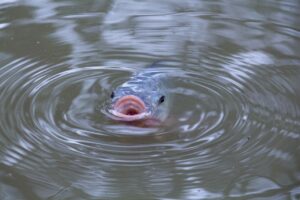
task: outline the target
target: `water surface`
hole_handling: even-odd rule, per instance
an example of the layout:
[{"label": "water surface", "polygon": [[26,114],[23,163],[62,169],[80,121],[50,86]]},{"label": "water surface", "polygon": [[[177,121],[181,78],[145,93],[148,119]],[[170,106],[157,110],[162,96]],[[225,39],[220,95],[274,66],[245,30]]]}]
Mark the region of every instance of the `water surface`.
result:
[{"label": "water surface", "polygon": [[[138,199],[273,199],[300,199],[300,2],[295,0],[283,1],[198,1],[194,0],[180,1],[109,1],[1,0],[0,6],[0,199],[34,200],[45,199],[49,200]],[[154,61],[162,61],[164,73],[168,74],[168,92],[173,97],[167,121],[161,126],[144,128],[131,126],[108,119],[104,111],[112,90]]]}]

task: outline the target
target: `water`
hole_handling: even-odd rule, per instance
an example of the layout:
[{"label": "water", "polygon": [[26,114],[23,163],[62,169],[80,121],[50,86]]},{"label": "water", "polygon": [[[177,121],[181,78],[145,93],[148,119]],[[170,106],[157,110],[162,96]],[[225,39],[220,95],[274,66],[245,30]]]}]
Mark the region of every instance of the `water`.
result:
[{"label": "water", "polygon": [[[99,1],[1,0],[0,5],[0,168],[0,200],[7,200],[46,200],[141,199],[257,199],[287,199],[300,200],[300,5],[299,1],[198,1]],[[173,101],[168,118],[163,126],[144,128],[130,126],[110,120],[103,111],[112,90],[136,72],[155,61],[164,61],[164,71],[168,74],[171,85],[168,89]]]}]

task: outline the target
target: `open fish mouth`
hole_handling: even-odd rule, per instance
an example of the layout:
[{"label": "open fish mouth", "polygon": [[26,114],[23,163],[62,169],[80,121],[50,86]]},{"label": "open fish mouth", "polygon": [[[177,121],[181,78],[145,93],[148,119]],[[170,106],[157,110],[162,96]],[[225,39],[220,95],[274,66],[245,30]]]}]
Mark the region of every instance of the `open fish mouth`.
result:
[{"label": "open fish mouth", "polygon": [[138,97],[134,95],[126,95],[117,100],[113,106],[113,108],[111,111],[112,114],[120,120],[127,121],[132,121],[144,119],[148,116],[149,116],[149,112],[148,114],[145,103]]}]

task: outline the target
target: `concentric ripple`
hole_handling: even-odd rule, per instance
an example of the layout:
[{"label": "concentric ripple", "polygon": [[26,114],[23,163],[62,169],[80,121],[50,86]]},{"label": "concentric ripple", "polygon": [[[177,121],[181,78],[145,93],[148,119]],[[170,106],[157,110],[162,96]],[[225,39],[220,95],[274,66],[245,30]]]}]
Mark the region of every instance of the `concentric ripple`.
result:
[{"label": "concentric ripple", "polygon": [[[131,167],[142,167],[141,173],[145,176],[145,190],[160,194],[165,194],[154,182],[167,185],[171,192],[176,176],[168,170],[173,169],[183,179],[187,179],[185,187],[201,182],[218,187],[219,179],[209,180],[204,178],[210,173],[218,174],[220,178],[231,180],[235,168],[247,171],[247,167],[251,163],[253,167],[269,169],[271,164],[284,159],[291,164],[288,168],[297,167],[296,155],[277,141],[287,140],[294,145],[299,144],[300,112],[295,86],[289,85],[282,75],[284,68],[273,69],[282,72],[270,74],[271,58],[261,52],[247,52],[229,58],[223,57],[224,62],[219,66],[191,66],[184,71],[177,68],[178,63],[160,69],[169,76],[168,91],[173,99],[168,118],[161,127],[145,128],[131,126],[111,120],[104,111],[112,89],[127,80],[136,69],[98,66],[79,68],[61,65],[48,65],[26,59],[20,59],[9,63],[0,70],[1,87],[0,96],[1,100],[0,111],[4,116],[1,121],[1,138],[0,161],[6,165],[13,165],[27,169],[43,168],[43,174],[59,167],[57,156],[66,159],[73,175],[78,169],[86,169],[84,176],[87,184],[91,184],[95,181],[93,175],[97,169],[99,178],[108,178],[103,184],[115,184],[121,180],[110,180],[109,175],[121,167],[128,172]],[[58,176],[67,176],[66,171],[60,170]],[[79,187],[85,188],[82,183],[77,183]],[[300,69],[294,69],[296,74]],[[157,181],[157,176],[163,177]],[[227,193],[231,194],[230,188]]]}]

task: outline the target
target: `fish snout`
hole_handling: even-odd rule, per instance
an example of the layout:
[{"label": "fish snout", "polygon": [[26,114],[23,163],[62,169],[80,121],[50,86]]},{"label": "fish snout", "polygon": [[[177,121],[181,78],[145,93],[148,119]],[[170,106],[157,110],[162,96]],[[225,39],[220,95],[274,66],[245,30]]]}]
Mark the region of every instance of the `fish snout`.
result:
[{"label": "fish snout", "polygon": [[125,120],[130,120],[128,121],[139,119],[142,115],[146,113],[146,108],[145,104],[142,99],[134,95],[126,95],[117,100],[113,106],[113,114],[116,116],[121,118]]}]

